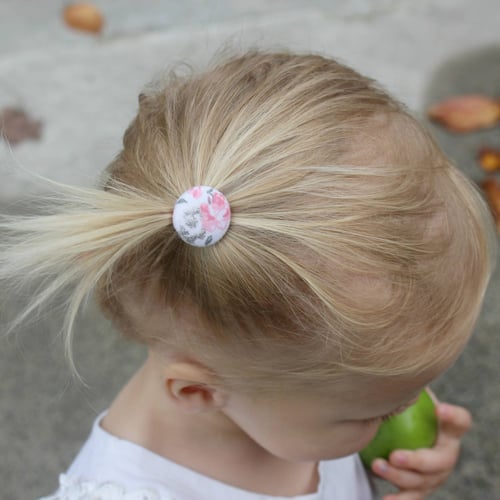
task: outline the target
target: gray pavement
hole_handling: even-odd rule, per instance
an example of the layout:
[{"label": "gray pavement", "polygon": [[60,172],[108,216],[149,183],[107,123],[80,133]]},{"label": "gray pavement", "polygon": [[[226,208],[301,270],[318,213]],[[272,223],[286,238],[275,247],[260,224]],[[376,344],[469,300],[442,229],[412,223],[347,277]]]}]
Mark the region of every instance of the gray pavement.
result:
[{"label": "gray pavement", "polygon": [[[499,95],[500,65],[499,0],[366,0],[334,1],[280,0],[156,1],[96,0],[108,20],[102,35],[95,37],[68,30],[61,21],[62,1],[34,0],[0,0],[0,107],[16,105],[24,108],[34,119],[44,122],[40,140],[26,141],[10,148],[0,140],[0,208],[11,210],[45,188],[28,171],[64,182],[91,185],[99,172],[119,150],[122,133],[134,113],[140,88],[155,75],[181,61],[202,69],[223,43],[237,47],[289,48],[331,55],[374,77],[420,115],[431,102],[463,91]],[[90,303],[78,320],[74,355],[87,387],[74,380],[62,357],[63,349],[57,334],[61,323],[60,310],[48,311],[13,337],[0,342],[0,499],[27,500],[50,492],[56,485],[58,473],[65,469],[85,438],[96,414],[106,408],[116,391],[140,364],[144,349],[121,339]],[[456,365],[433,386],[442,399],[470,407],[475,417],[475,426],[465,439],[461,459],[450,482],[431,498],[442,500],[500,500],[500,363],[499,310],[500,278],[498,269],[487,294],[483,313],[470,346]],[[457,137],[429,124],[446,152],[476,181],[482,178],[474,153],[483,143],[500,146],[499,128]],[[16,315],[24,299],[3,293],[0,300],[1,322]]]}]

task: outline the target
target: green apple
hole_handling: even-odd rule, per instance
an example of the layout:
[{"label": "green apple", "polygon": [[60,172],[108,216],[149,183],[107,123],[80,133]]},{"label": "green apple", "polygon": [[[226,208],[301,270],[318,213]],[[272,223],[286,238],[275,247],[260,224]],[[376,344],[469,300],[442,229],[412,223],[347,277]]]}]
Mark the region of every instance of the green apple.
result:
[{"label": "green apple", "polygon": [[360,452],[360,456],[365,466],[369,468],[375,458],[381,458],[388,459],[391,452],[397,449],[414,449],[431,447],[434,445],[438,431],[438,422],[435,410],[435,404],[425,389],[420,394],[417,402],[408,408],[403,412],[390,418],[381,424],[375,438]]}]

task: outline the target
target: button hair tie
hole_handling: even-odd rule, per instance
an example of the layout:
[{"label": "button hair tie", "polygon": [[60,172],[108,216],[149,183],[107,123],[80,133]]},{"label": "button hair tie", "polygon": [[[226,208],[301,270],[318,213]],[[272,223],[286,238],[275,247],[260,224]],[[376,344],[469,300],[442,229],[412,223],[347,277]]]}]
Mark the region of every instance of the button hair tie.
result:
[{"label": "button hair tie", "polygon": [[210,246],[218,242],[226,233],[230,225],[231,213],[229,202],[221,192],[212,187],[203,185],[193,187],[183,193],[178,199],[175,204],[173,212],[173,225],[180,238],[185,242],[193,246],[200,247]]}]

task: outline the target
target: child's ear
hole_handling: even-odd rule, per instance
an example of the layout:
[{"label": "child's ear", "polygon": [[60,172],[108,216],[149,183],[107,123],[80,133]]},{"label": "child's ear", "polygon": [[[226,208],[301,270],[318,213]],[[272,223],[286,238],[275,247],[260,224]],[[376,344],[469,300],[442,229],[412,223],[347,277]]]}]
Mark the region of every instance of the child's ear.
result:
[{"label": "child's ear", "polygon": [[198,413],[217,410],[223,407],[226,399],[225,395],[221,389],[213,384],[213,378],[202,368],[196,365],[189,363],[176,363],[167,368],[164,379],[166,391],[170,400],[188,413]]}]

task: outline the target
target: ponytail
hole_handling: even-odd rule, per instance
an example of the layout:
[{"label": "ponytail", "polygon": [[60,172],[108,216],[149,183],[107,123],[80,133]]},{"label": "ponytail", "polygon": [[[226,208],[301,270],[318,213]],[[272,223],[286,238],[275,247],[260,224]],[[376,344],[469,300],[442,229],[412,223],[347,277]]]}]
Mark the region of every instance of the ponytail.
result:
[{"label": "ponytail", "polygon": [[109,183],[106,190],[73,187],[57,184],[59,188],[53,213],[42,215],[3,215],[0,219],[0,283],[3,290],[15,291],[37,280],[44,283],[41,291],[33,296],[22,312],[7,328],[7,334],[11,332],[36,311],[44,307],[57,295],[69,288],[73,290],[66,300],[66,312],[63,327],[66,354],[72,368],[76,372],[71,353],[72,335],[76,316],[83,302],[91,293],[98,282],[109,276],[117,262],[151,236],[166,229],[171,223],[171,214],[166,201],[117,182]]}]

